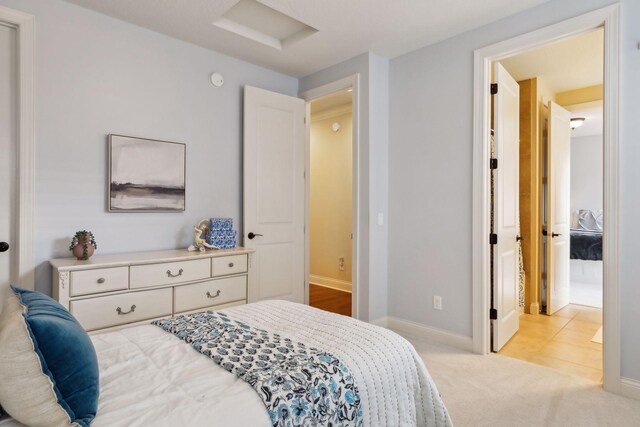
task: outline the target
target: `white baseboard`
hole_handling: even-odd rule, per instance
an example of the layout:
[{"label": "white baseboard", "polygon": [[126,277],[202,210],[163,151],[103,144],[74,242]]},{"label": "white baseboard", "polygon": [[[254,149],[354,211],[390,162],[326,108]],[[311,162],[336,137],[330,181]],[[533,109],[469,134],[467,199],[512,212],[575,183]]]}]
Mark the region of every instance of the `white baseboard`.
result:
[{"label": "white baseboard", "polygon": [[620,378],[620,394],[621,394],[627,397],[635,399],[640,400],[640,381],[628,378]]},{"label": "white baseboard", "polygon": [[390,316],[381,318],[370,322],[370,323],[387,328],[400,333],[404,333],[421,338],[433,341],[471,352],[473,349],[473,342],[472,338],[415,322]]},{"label": "white baseboard", "polygon": [[309,282],[318,285],[330,288],[348,292],[352,292],[352,283],[347,281],[320,276],[314,275],[310,275]]}]

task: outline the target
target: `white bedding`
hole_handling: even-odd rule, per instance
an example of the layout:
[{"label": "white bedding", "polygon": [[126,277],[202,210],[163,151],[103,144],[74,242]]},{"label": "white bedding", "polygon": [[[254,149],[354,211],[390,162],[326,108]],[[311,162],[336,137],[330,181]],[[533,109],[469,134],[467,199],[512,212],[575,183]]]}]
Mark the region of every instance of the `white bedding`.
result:
[{"label": "white bedding", "polygon": [[[267,410],[256,392],[246,383],[194,350],[186,343],[156,326],[144,325],[92,336],[99,360],[101,389],[97,416],[91,426],[254,426],[271,426]],[[363,404],[364,426],[409,426],[413,425],[444,426],[451,425],[447,412],[422,361],[410,344],[395,333],[376,326],[302,305],[281,301],[269,301],[221,310],[230,316],[257,327],[269,330],[330,352],[344,361],[354,375]]]}]

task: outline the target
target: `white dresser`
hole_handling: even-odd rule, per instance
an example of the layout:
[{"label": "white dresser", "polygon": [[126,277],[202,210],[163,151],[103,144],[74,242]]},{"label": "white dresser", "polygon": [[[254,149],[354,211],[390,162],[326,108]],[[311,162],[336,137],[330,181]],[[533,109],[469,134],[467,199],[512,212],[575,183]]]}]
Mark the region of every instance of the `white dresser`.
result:
[{"label": "white dresser", "polygon": [[53,259],[49,262],[53,268],[53,297],[71,312],[87,331],[102,330],[183,313],[208,309],[217,309],[246,303],[248,278],[252,249],[236,248],[229,250],[219,250],[203,252],[189,252],[185,250],[177,250],[94,256],[86,261],[79,261],[74,258]]}]

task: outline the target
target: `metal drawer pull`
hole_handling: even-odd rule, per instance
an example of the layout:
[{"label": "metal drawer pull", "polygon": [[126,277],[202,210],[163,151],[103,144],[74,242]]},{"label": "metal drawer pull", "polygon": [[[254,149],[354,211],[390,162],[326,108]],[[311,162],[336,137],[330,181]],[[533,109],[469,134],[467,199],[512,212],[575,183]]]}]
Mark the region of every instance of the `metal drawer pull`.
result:
[{"label": "metal drawer pull", "polygon": [[207,298],[215,298],[219,296],[220,296],[221,292],[221,290],[217,290],[216,294],[214,295],[210,295],[212,294],[208,291],[206,294]]},{"label": "metal drawer pull", "polygon": [[122,311],[121,307],[117,307],[116,311],[118,315],[125,315],[134,312],[136,308],[136,305],[132,305],[129,311],[123,312],[125,311]]},{"label": "metal drawer pull", "polygon": [[183,268],[179,269],[178,274],[174,274],[170,271],[172,270],[167,270],[167,276],[173,278],[181,276],[183,273]]},{"label": "metal drawer pull", "polygon": [[231,268],[234,267],[234,263],[232,262],[231,262],[227,265]]},{"label": "metal drawer pull", "polygon": [[97,279],[97,283],[101,284],[104,283],[105,283],[106,279],[101,277],[102,278]]}]

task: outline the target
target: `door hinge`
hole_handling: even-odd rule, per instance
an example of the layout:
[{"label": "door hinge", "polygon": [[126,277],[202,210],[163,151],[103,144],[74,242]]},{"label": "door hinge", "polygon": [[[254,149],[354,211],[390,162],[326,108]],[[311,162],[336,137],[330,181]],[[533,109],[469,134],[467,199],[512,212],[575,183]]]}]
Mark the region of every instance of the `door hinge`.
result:
[{"label": "door hinge", "polygon": [[496,83],[492,83],[490,86],[490,91],[491,95],[494,95],[498,93],[498,84]]},{"label": "door hinge", "polygon": [[494,233],[491,233],[490,236],[489,241],[491,245],[496,245],[498,242],[498,235]]},{"label": "door hinge", "polygon": [[490,320],[497,320],[498,316],[497,310],[495,308],[491,308],[490,311]]},{"label": "door hinge", "polygon": [[494,170],[498,168],[498,159],[496,158],[491,158],[490,161],[490,170]]}]

